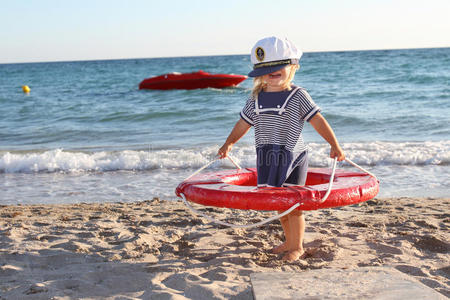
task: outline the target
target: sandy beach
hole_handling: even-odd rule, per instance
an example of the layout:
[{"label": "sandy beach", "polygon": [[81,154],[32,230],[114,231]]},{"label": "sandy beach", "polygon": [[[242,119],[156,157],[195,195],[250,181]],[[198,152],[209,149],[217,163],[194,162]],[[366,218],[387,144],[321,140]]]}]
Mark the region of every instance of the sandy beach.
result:
[{"label": "sandy beach", "polygon": [[[308,270],[329,268],[346,269],[371,266],[391,266],[450,298],[450,199],[400,198],[370,200],[360,205],[306,212],[307,225],[305,243],[307,254],[305,258],[292,263],[283,262],[280,255],[271,254],[269,250],[281,242],[282,230],[278,221],[251,230],[231,229],[210,223],[189,213],[182,202],[166,201],[155,198],[145,202],[92,204],[0,206],[0,299],[253,299],[249,274],[257,272],[304,272]],[[204,207],[205,212],[223,220],[238,223],[252,223],[272,215],[272,212],[240,211]]]}]

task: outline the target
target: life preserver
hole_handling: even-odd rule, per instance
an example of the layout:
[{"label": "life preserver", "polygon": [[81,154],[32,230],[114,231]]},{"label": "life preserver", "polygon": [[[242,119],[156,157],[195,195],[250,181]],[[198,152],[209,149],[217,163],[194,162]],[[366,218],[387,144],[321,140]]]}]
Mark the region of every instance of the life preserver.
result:
[{"label": "life preserver", "polygon": [[256,169],[251,168],[236,170],[230,170],[196,175],[180,183],[176,189],[176,193],[179,197],[182,193],[188,201],[208,206],[224,207],[237,209],[270,210],[284,211],[300,202],[299,210],[312,210],[356,204],[374,198],[379,190],[379,184],[377,179],[371,175],[357,172],[350,172],[343,170],[336,170],[332,189],[326,201],[320,201],[327,191],[331,175],[329,169],[312,169],[308,171],[306,186],[274,187],[256,187],[257,177]]}]

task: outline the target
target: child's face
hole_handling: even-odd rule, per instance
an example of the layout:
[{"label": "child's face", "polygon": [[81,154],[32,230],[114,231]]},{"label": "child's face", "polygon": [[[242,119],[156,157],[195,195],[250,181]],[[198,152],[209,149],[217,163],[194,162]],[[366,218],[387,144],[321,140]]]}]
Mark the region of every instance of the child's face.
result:
[{"label": "child's face", "polygon": [[284,89],[284,84],[288,78],[290,74],[290,70],[291,68],[286,67],[282,69],[277,71],[263,76],[263,81],[267,83],[266,90],[267,91],[280,91]]}]

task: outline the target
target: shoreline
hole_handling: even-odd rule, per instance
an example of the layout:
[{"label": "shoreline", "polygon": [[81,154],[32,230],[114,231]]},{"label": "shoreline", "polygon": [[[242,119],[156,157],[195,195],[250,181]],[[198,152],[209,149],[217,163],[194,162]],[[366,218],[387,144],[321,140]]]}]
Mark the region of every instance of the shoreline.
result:
[{"label": "shoreline", "polygon": [[[346,269],[375,266],[391,266],[450,298],[450,208],[450,198],[420,198],[398,197],[370,200],[359,205],[305,212],[306,221],[305,246],[307,254],[305,258],[292,263],[283,262],[280,255],[270,254],[270,249],[281,242],[282,230],[278,220],[251,230],[225,228],[191,215],[182,202],[157,199],[130,203],[97,203],[26,205],[0,205],[0,299],[62,299],[79,298],[90,299],[139,298],[202,299],[253,299],[249,274],[261,272],[302,272],[313,269],[331,268]],[[208,214],[233,223],[253,223],[272,215],[272,212],[246,211],[212,208],[203,208]]]}]

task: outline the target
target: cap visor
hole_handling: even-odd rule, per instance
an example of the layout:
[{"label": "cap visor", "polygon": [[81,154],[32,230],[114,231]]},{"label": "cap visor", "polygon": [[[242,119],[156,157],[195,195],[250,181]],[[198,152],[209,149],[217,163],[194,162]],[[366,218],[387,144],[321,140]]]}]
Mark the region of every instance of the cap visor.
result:
[{"label": "cap visor", "polygon": [[269,74],[280,70],[288,66],[288,64],[284,64],[282,65],[272,66],[257,68],[248,73],[248,76],[251,77],[257,77]]}]

